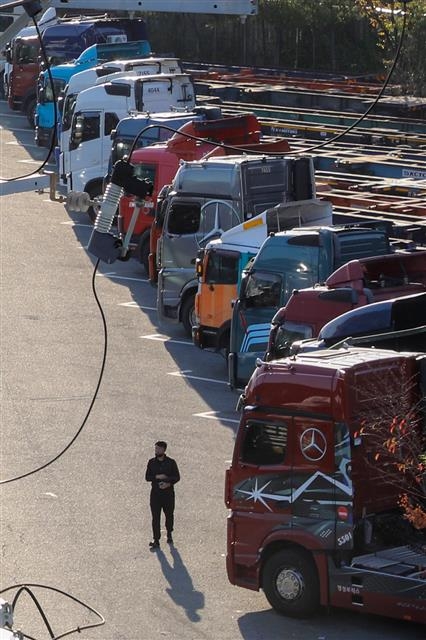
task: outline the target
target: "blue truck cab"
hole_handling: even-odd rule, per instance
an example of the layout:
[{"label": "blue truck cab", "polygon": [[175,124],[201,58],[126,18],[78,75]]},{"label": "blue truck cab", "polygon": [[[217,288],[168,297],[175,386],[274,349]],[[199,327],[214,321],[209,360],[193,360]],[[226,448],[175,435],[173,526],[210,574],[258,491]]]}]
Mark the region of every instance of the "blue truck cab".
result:
[{"label": "blue truck cab", "polygon": [[387,255],[393,251],[388,235],[384,230],[362,228],[350,225],[347,226],[299,228],[273,234],[266,239],[252,263],[248,265],[243,275],[238,298],[233,308],[231,324],[230,347],[228,362],[228,378],[231,388],[241,388],[247,383],[255,367],[256,359],[265,357],[272,319],[278,309],[286,304],[294,290],[306,288],[325,281],[328,276],[339,267],[354,259],[371,256]]},{"label": "blue truck cab", "polygon": [[[55,130],[55,109],[54,96],[56,101],[72,76],[77,73],[85,70],[104,62],[119,58],[121,59],[143,57],[150,55],[151,49],[149,42],[145,39],[128,42],[119,39],[128,37],[116,28],[109,27],[109,31],[116,31],[116,33],[106,33],[102,30],[102,40],[111,39],[111,42],[95,43],[80,51],[78,56],[71,62],[60,64],[50,68],[50,75],[48,70],[43,70],[40,74],[38,82],[38,97],[35,117],[36,131],[35,135],[36,143],[40,146],[49,146]],[[54,93],[52,91],[50,76],[52,77]],[[60,118],[56,108],[56,121]]]}]

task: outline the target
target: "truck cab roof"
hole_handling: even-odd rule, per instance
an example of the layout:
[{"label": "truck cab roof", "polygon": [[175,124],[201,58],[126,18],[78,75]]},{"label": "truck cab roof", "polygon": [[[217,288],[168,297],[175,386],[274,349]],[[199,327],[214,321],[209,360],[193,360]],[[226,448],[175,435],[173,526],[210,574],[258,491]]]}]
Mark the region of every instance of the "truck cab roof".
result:
[{"label": "truck cab roof", "polygon": [[267,407],[270,414],[278,410],[282,416],[286,412],[318,415],[337,421],[343,421],[354,426],[357,416],[367,400],[372,402],[383,382],[384,370],[394,386],[405,376],[413,377],[418,370],[417,354],[397,352],[389,349],[374,349],[357,346],[300,353],[284,359],[258,363],[240,399],[239,408],[256,411],[257,407]]},{"label": "truck cab roof", "polygon": [[395,331],[417,327],[426,324],[426,290],[425,293],[419,293],[370,304],[347,312],[327,323],[320,331],[318,339],[329,342],[354,336],[390,331]]}]

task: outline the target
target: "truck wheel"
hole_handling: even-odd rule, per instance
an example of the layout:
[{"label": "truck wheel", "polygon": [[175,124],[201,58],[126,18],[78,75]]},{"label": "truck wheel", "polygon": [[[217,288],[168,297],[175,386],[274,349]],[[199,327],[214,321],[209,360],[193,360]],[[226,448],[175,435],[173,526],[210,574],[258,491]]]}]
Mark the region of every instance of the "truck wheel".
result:
[{"label": "truck wheel", "polygon": [[35,117],[36,105],[37,103],[35,98],[29,100],[25,106],[25,113],[27,117],[29,123],[32,129],[35,129]]},{"label": "truck wheel", "polygon": [[[94,183],[87,191],[89,194],[91,200],[102,195],[102,183]],[[87,212],[90,219],[93,224],[95,223],[98,211],[97,207],[93,207],[92,205],[88,208]]]},{"label": "truck wheel", "polygon": [[230,333],[231,332],[227,331],[222,335],[221,339],[220,350],[223,351],[224,356],[227,363],[230,350]]},{"label": "truck wheel", "polygon": [[293,617],[307,617],[313,614],[319,606],[319,585],[317,572],[312,559],[301,551],[289,549],[285,549],[269,557],[265,564],[263,572],[263,589],[269,602],[274,609],[285,615]]},{"label": "truck wheel", "polygon": [[139,262],[143,265],[147,274],[149,274],[149,264],[150,242],[149,234],[148,236],[140,239],[137,248],[137,258]]},{"label": "truck wheel", "polygon": [[196,323],[195,310],[195,294],[190,294],[185,300],[182,305],[181,314],[181,319],[186,333],[190,338],[192,335],[192,326]]}]

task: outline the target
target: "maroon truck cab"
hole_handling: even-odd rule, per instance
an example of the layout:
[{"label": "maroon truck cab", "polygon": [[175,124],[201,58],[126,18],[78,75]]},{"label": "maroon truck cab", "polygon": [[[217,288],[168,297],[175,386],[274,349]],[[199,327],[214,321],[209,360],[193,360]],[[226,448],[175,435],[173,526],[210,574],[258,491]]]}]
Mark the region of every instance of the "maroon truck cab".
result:
[{"label": "maroon truck cab", "polygon": [[267,361],[287,356],[291,353],[291,346],[294,341],[316,337],[326,323],[348,311],[372,303],[426,291],[426,251],[420,250],[412,252],[400,252],[378,257],[371,257],[351,261],[342,266],[329,276],[324,284],[294,291],[286,305],[277,312],[272,321],[267,352]]},{"label": "maroon truck cab", "polygon": [[39,72],[39,59],[40,47],[38,37],[36,36],[18,37],[15,39],[11,50],[12,62],[12,68],[9,79],[8,94],[8,104],[11,109],[20,109],[26,113],[30,102],[34,102],[36,95],[36,85]]},{"label": "maroon truck cab", "polygon": [[375,442],[360,433],[360,420],[367,407],[372,420],[383,410],[383,397],[400,397],[407,380],[417,380],[403,400],[414,405],[418,400],[419,371],[424,358],[390,351],[355,348],[329,351],[259,364],[241,397],[242,415],[231,466],[226,475],[225,502],[230,511],[228,522],[227,571],[231,584],[256,590],[263,589],[271,605],[279,611],[292,616],[308,616],[321,604],[348,608],[426,623],[426,546],[412,547],[387,541],[384,532],[402,520],[398,507],[400,486],[386,483],[386,456],[375,462]]}]

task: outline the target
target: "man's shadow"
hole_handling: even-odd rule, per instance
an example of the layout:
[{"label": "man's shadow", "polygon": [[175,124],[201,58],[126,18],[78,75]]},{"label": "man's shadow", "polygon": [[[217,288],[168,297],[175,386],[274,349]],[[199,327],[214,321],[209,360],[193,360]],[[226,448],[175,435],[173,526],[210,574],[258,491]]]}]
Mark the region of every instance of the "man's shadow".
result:
[{"label": "man's shadow", "polygon": [[202,619],[197,610],[204,609],[204,593],[194,590],[193,582],[185,566],[179,553],[175,547],[171,546],[170,550],[173,562],[171,563],[162,550],[158,549],[156,553],[158,558],[164,575],[170,584],[170,588],[165,588],[168,594],[176,604],[184,609],[189,620],[196,623]]}]

